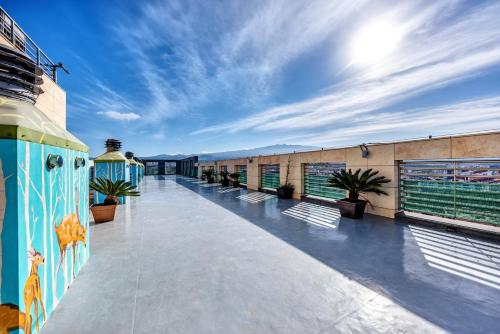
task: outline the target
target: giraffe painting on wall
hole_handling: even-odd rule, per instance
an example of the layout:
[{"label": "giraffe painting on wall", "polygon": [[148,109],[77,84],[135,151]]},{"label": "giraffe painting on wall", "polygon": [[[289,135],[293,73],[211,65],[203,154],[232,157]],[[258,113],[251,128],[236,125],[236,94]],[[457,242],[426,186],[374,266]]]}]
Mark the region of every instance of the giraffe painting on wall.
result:
[{"label": "giraffe painting on wall", "polygon": [[31,333],[31,308],[33,303],[35,314],[36,331],[39,332],[39,303],[41,308],[43,319],[44,322],[46,319],[46,314],[42,296],[42,293],[40,281],[40,277],[38,273],[38,266],[45,263],[45,259],[39,252],[32,248],[28,252],[31,265],[30,273],[26,281],[24,289],[24,302],[26,309],[26,313],[24,325],[24,330],[25,334]]},{"label": "giraffe painting on wall", "polygon": [[[20,311],[18,306],[11,303],[7,303],[0,305],[0,334],[7,334],[12,331],[23,329],[23,331],[26,321],[26,314]],[[31,324],[31,316],[29,321]]]},{"label": "giraffe painting on wall", "polygon": [[86,227],[80,223],[79,215],[78,215],[80,203],[79,202],[79,194],[76,190],[75,197],[76,213],[72,213],[65,216],[58,226],[54,224],[54,228],[58,241],[60,252],[60,256],[56,274],[58,273],[60,268],[65,262],[68,248],[72,247],[72,277],[75,278],[75,259],[77,243],[81,242],[85,248],[86,246]]}]

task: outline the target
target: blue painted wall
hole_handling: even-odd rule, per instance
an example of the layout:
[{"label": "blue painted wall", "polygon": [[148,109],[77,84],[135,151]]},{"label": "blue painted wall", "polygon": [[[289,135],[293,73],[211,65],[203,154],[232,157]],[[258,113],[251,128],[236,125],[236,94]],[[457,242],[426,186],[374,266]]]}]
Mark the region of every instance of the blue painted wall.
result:
[{"label": "blue painted wall", "polygon": [[135,164],[130,164],[130,181],[132,185],[133,186],[137,187],[138,186],[139,176],[139,165]]},{"label": "blue painted wall", "polygon": [[[18,306],[21,313],[26,312],[27,306],[24,301],[24,290],[34,262],[45,261],[37,266],[40,283],[41,300],[39,304],[38,322],[42,325],[45,321],[40,307],[43,302],[47,319],[73,280],[73,268],[76,275],[89,256],[88,167],[75,168],[74,163],[76,157],[83,157],[88,163],[88,153],[75,151],[47,145],[5,139],[0,141],[0,220],[3,224],[1,230],[1,279],[0,312],[5,315],[7,303]],[[74,227],[81,226],[80,234],[85,238],[86,244],[82,240],[76,241],[74,265],[72,259],[72,247],[65,248],[66,253],[63,260],[59,245],[57,229],[64,222],[72,221]],[[46,158],[49,153],[63,156],[63,166],[50,170],[46,167]],[[30,305],[31,309],[31,333],[36,333],[36,320],[33,301]],[[5,209],[2,216],[2,198],[4,198]],[[23,330],[15,330],[10,333],[23,333]],[[56,269],[61,262],[60,271]]]},{"label": "blue painted wall", "polygon": [[0,242],[1,258],[0,275],[1,279],[0,284],[0,304],[8,303],[19,304],[19,282],[17,269],[18,263],[18,228],[17,224],[18,206],[17,171],[17,142],[13,140],[0,140]]}]

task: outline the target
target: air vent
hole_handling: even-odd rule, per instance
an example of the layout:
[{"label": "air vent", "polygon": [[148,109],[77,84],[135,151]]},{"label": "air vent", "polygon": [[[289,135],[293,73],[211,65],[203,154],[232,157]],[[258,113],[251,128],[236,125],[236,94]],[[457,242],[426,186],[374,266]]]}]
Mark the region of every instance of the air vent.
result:
[{"label": "air vent", "polygon": [[34,104],[39,94],[44,93],[40,86],[43,82],[42,76],[43,70],[34,63],[30,58],[14,49],[11,48],[4,45],[0,45],[0,96],[26,101]]},{"label": "air vent", "polygon": [[105,143],[105,145],[107,152],[115,151],[119,151],[121,147],[121,141],[120,141],[116,139],[107,139]]},{"label": "air vent", "polygon": [[125,157],[128,159],[132,159],[134,157],[134,153],[129,151],[128,150],[125,154]]}]

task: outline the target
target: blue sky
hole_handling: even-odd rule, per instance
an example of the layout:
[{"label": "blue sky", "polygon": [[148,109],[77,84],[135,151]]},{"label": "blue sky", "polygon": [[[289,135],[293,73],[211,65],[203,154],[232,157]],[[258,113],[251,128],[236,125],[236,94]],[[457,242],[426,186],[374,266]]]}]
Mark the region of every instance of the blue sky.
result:
[{"label": "blue sky", "polygon": [[56,62],[62,61],[69,69],[72,75],[60,75],[60,84],[67,92],[68,129],[90,146],[93,156],[102,152],[105,138],[114,137],[122,139],[126,148],[139,154],[210,152],[264,146],[278,143],[312,145],[327,147],[485,130],[500,129],[500,1],[335,1],[331,0],[201,1],[176,0],[162,1],[25,1],[4,1],[3,6],[48,55]]}]

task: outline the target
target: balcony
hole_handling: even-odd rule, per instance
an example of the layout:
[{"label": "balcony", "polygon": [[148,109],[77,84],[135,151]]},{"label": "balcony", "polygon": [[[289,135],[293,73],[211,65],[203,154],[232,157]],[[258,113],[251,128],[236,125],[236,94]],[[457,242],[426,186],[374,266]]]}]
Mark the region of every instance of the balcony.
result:
[{"label": "balcony", "polygon": [[25,32],[20,27],[6,11],[0,6],[0,35],[10,42],[10,44],[20,51],[24,53],[36,63],[40,67],[43,69],[44,73],[54,81],[57,80],[55,68],[55,63],[50,60],[49,58]]},{"label": "balcony", "polygon": [[23,53],[28,57],[43,70],[43,82],[40,87],[43,94],[39,95],[35,105],[54,122],[62,128],[66,128],[66,93],[57,82],[57,73],[56,71],[60,64],[56,65],[26,33],[22,29],[8,13],[0,6],[0,44],[6,45],[11,48],[13,47]]},{"label": "balcony", "polygon": [[278,200],[275,196],[239,188],[227,188],[180,176],[149,176],[144,179],[141,197],[133,198],[119,208],[115,222],[91,226],[92,256],[43,329],[44,334],[73,332],[104,333],[238,333],[242,332],[311,333],[355,332],[368,333],[408,332],[423,333],[451,332],[456,333],[494,333],[498,328],[498,311],[500,307],[500,243],[493,241],[368,214],[361,222],[339,217],[336,209],[329,206],[294,200]]}]

